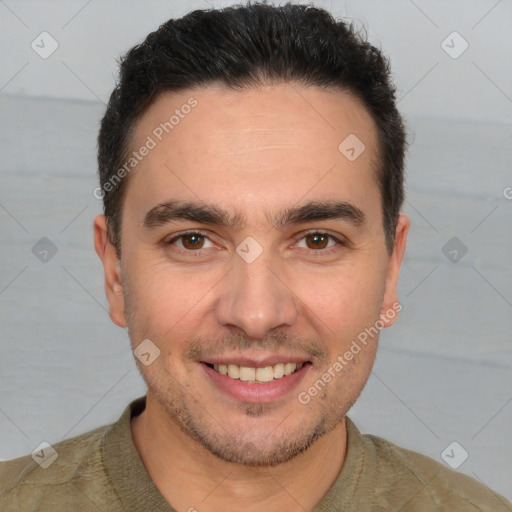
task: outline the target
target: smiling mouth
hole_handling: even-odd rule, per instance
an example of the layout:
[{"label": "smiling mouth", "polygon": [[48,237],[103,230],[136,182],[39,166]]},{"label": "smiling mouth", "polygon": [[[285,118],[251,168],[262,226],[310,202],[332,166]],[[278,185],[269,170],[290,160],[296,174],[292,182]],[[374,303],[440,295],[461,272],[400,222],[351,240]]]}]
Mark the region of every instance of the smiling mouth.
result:
[{"label": "smiling mouth", "polygon": [[268,383],[278,379],[284,378],[300,370],[303,366],[311,364],[309,361],[302,363],[282,363],[271,366],[257,367],[251,367],[239,366],[235,364],[218,364],[204,363],[209,367],[222,375],[234,380],[238,380],[252,384],[255,383]]}]

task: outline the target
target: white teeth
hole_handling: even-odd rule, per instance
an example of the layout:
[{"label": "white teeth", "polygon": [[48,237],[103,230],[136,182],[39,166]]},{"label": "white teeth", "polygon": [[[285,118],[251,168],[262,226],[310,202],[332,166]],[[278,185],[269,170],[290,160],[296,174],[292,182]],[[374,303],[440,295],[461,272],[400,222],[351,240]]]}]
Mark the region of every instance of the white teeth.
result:
[{"label": "white teeth", "polygon": [[238,379],[240,374],[240,367],[236,365],[230,364],[227,369],[228,369],[228,376],[234,379]]},{"label": "white teeth", "polygon": [[286,363],[284,366],[284,374],[285,376],[289,375],[295,371],[297,367],[296,363]]},{"label": "white teeth", "polygon": [[214,364],[213,368],[221,374],[226,375],[233,379],[239,379],[245,382],[270,382],[275,379],[279,379],[289,375],[303,367],[304,363],[280,363],[273,366],[259,367],[260,368],[245,367],[232,364],[227,365],[223,364]]},{"label": "white teeth", "polygon": [[239,379],[243,381],[251,381],[255,380],[256,369],[254,368],[244,367],[240,367],[239,375]]},{"label": "white teeth", "polygon": [[272,366],[267,366],[265,367],[257,368],[255,374],[255,380],[259,381],[260,382],[268,382],[272,381],[274,377],[274,373],[273,368]]},{"label": "white teeth", "polygon": [[284,375],[284,364],[281,363],[274,366],[274,377],[275,379],[282,378]]}]

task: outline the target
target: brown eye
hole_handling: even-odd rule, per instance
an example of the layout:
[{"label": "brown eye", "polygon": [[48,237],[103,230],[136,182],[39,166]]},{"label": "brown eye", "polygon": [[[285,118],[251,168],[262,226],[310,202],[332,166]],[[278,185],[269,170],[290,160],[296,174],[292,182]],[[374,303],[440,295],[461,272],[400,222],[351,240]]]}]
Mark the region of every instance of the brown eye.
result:
[{"label": "brown eye", "polygon": [[311,249],[323,249],[327,247],[329,236],[322,234],[316,233],[314,234],[310,234],[305,236],[307,247]]},{"label": "brown eye", "polygon": [[196,233],[192,233],[190,234],[183,235],[180,237],[182,240],[182,245],[184,248],[193,250],[202,248],[204,244],[204,236]]},{"label": "brown eye", "polygon": [[332,235],[326,232],[320,231],[311,231],[304,234],[299,241],[297,247],[308,250],[310,254],[314,254],[320,256],[330,254],[338,250],[345,245],[343,241]]},{"label": "brown eye", "polygon": [[190,231],[179,234],[170,239],[165,241],[165,244],[169,246],[178,253],[185,254],[192,254],[203,255],[203,252],[215,247],[215,245],[210,239],[208,235],[201,233],[203,232]]}]

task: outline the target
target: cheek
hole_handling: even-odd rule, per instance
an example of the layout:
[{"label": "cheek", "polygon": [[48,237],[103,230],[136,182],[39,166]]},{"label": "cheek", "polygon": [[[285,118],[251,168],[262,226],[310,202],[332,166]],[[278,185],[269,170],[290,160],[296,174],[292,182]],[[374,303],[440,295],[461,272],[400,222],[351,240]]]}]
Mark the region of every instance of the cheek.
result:
[{"label": "cheek", "polygon": [[325,274],[305,275],[296,274],[296,281],[294,287],[305,306],[304,313],[311,312],[312,318],[327,338],[345,339],[349,336],[357,335],[359,331],[375,323],[379,316],[385,281],[385,277],[382,272],[376,269],[361,265],[347,265],[336,270]]},{"label": "cheek", "polygon": [[[130,276],[130,296],[132,332],[144,337],[154,338],[163,347],[171,339],[173,348],[181,340],[191,339],[208,325],[215,327],[215,313],[220,290],[225,290],[227,285],[223,280],[233,279],[228,267],[199,268],[173,267],[164,257],[148,250],[126,260],[126,275]],[[365,254],[358,254],[329,269],[305,265],[291,265],[281,267],[283,280],[289,285],[289,299],[296,302],[303,321],[315,330],[320,338],[338,352],[364,329],[374,324],[379,317],[381,303],[385,280],[385,275],[379,263]],[[304,325],[300,319],[298,325]]]},{"label": "cheek", "polygon": [[163,343],[165,339],[185,339],[189,336],[197,335],[200,320],[199,317],[204,315],[205,308],[212,308],[211,300],[213,295],[209,291],[214,289],[215,282],[219,281],[219,276],[215,277],[210,271],[189,273],[182,269],[178,270],[173,268],[166,262],[148,262],[138,262],[130,267],[129,293],[132,317],[132,323],[142,336],[153,337]]}]

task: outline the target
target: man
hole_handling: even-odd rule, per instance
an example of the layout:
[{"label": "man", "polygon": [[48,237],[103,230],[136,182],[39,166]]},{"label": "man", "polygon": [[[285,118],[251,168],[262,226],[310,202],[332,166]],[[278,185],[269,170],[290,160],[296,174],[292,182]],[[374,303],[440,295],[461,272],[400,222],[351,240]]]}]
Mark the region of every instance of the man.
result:
[{"label": "man", "polygon": [[366,383],[375,358],[380,329],[393,325],[401,308],[395,291],[410,222],[400,211],[403,200],[404,126],[396,107],[387,62],[380,52],[322,10],[303,6],[251,6],[196,12],[166,23],[126,55],[121,64],[121,79],[110,99],[98,138],[100,187],[105,213],[94,220],[95,246],[105,268],[105,287],[113,323],[128,328],[137,363],[148,387],[147,396],[131,403],[117,423],[54,445],[58,457],[44,469],[29,456],[2,464],[0,509],[11,511],[89,510],[214,511],[511,511],[511,504],[476,481],[452,471],[433,460],[372,436],[362,435],[346,415]]}]

